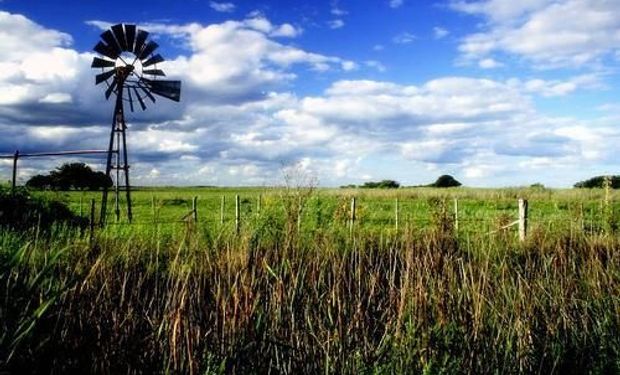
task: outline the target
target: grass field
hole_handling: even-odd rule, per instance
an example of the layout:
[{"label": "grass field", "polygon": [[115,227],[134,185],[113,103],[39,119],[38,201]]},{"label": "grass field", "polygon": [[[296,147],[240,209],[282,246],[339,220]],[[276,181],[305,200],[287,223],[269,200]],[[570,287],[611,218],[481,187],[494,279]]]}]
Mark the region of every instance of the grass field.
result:
[{"label": "grass field", "polygon": [[[400,189],[395,191],[320,189],[210,189],[170,188],[136,190],[134,224],[116,223],[111,211],[107,228],[98,230],[91,240],[88,232],[66,227],[0,232],[0,371],[58,372],[83,371],[115,373],[459,373],[619,373],[620,369],[620,253],[618,192],[598,190],[497,189]],[[515,228],[496,230],[517,219],[517,198],[528,198],[530,206],[529,232],[525,242],[518,241]],[[90,200],[96,193],[45,193],[46,196],[67,201],[73,211],[87,215]],[[191,210],[191,198],[198,196],[198,223],[180,221]],[[351,232],[348,221],[352,196],[357,197],[356,222]],[[235,232],[235,197],[240,195],[240,233]],[[458,231],[454,219],[454,198],[458,198]],[[398,231],[395,224],[396,198],[400,209]],[[220,212],[222,195],[226,201],[223,225]]]}]

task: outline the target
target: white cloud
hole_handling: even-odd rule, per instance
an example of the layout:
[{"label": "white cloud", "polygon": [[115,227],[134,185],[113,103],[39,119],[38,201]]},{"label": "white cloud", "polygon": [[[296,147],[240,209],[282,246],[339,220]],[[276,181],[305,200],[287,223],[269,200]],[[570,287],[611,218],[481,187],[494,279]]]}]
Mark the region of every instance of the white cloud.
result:
[{"label": "white cloud", "polygon": [[331,0],[330,5],[330,13],[335,16],[340,17],[344,16],[348,14],[348,12],[340,7],[339,2],[339,0]]},{"label": "white cloud", "polygon": [[327,22],[328,25],[330,29],[338,29],[344,27],[345,23],[342,19],[335,19]]},{"label": "white cloud", "polygon": [[446,29],[442,27],[438,27],[438,26],[433,28],[433,32],[435,40],[436,39],[442,39],[447,36],[449,35],[449,31]]},{"label": "white cloud", "polygon": [[411,43],[417,39],[415,35],[408,32],[404,32],[397,35],[392,39],[393,43],[400,44],[407,44]]},{"label": "white cloud", "polygon": [[392,8],[398,8],[402,6],[404,2],[404,0],[390,0],[389,2],[389,6]]},{"label": "white cloud", "polygon": [[518,2],[507,0],[489,0],[472,2],[456,1],[451,3],[452,9],[482,17],[487,21],[481,32],[468,35],[463,40],[459,49],[466,59],[482,59],[497,52],[503,52],[520,56],[541,67],[590,66],[615,53],[620,47],[620,20],[617,16],[618,5],[615,1],[593,0],[530,0]]},{"label": "white cloud", "polygon": [[234,3],[228,2],[223,2],[209,1],[209,6],[217,12],[230,13],[234,11],[236,7]]},{"label": "white cloud", "polygon": [[[374,60],[355,62],[335,56],[327,56],[273,40],[279,30],[292,37],[291,28],[274,24],[263,17],[255,16],[249,19],[205,26],[198,24],[175,25],[152,24],[147,28],[154,34],[168,34],[187,47],[183,55],[170,60],[163,67],[170,78],[183,80],[183,99],[181,103],[161,101],[147,111],[131,117],[129,138],[135,181],[147,184],[181,183],[194,184],[260,184],[277,180],[282,162],[299,162],[318,176],[324,184],[342,184],[368,176],[394,177],[407,184],[424,183],[440,171],[457,171],[470,181],[483,184],[504,175],[507,181],[532,167],[553,164],[555,169],[566,171],[564,183],[571,183],[576,164],[588,171],[603,163],[616,164],[614,148],[620,140],[616,119],[594,120],[587,124],[571,118],[550,118],[539,113],[533,101],[536,96],[560,96],[601,85],[601,75],[586,74],[565,79],[514,78],[503,81],[462,77],[442,77],[415,85],[369,80],[339,80],[328,84],[324,92],[310,96],[298,96],[288,91],[296,78],[294,67],[364,72],[366,68],[382,69],[382,64]],[[0,43],[0,81],[6,89],[0,96],[0,149],[9,150],[26,143],[35,149],[101,148],[108,134],[109,102],[105,101],[101,88],[91,84],[94,74],[89,67],[92,54],[75,52],[61,36],[56,42],[32,51],[22,57],[12,57]],[[59,59],[62,73],[36,65],[23,72],[22,68],[31,55],[41,58],[48,54]],[[25,33],[13,36],[20,40],[38,39],[40,35],[64,35],[35,25]],[[45,164],[32,164],[33,171]],[[77,113],[89,115],[71,119]],[[8,171],[7,166],[0,166],[2,173]]]},{"label": "white cloud", "polygon": [[486,58],[479,61],[478,64],[479,67],[485,69],[492,69],[496,68],[501,67],[504,65],[492,58]]}]

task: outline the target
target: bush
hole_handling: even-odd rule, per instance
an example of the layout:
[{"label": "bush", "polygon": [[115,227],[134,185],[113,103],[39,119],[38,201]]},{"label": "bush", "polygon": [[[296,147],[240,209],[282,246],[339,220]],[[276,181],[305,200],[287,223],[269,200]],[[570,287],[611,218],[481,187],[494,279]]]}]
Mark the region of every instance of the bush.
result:
[{"label": "bush", "polygon": [[432,184],[428,185],[431,187],[447,188],[448,187],[457,187],[462,185],[462,184],[451,176],[449,175],[442,175]]},{"label": "bush", "polygon": [[369,182],[363,183],[365,184],[360,187],[365,188],[386,188],[390,189],[394,188],[398,188],[400,187],[400,183],[396,181],[392,180],[381,180],[383,181],[375,182]]},{"label": "bush", "polygon": [[587,180],[578,182],[573,186],[576,188],[601,188],[605,187],[605,178],[609,178],[610,183],[610,188],[615,189],[620,189],[620,174],[615,176],[599,176],[593,177]]},{"label": "bush", "polygon": [[31,228],[36,226],[44,230],[49,228],[55,223],[63,223],[72,226],[86,226],[87,220],[74,214],[65,204],[59,201],[33,196],[27,191],[23,189],[18,189],[14,194],[8,189],[4,187],[0,187],[0,227],[6,227],[17,230],[21,230]]}]

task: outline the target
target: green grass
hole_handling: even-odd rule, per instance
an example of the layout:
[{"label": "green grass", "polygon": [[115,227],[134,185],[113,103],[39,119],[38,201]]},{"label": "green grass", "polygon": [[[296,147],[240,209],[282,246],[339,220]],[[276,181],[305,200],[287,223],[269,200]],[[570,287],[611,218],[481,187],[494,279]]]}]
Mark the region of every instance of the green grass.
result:
[{"label": "green grass", "polygon": [[[396,191],[343,190],[267,189],[167,189],[135,191],[135,224],[116,223],[98,231],[91,242],[87,233],[63,227],[42,235],[35,230],[18,232],[0,230],[0,372],[81,372],[262,373],[614,373],[620,372],[620,240],[617,230],[618,196],[600,191],[509,189],[404,189]],[[519,242],[514,229],[490,233],[499,226],[515,219],[518,197],[530,199],[531,229],[526,242]],[[83,214],[92,193],[44,193],[64,199],[76,213],[82,196]],[[357,197],[359,219],[351,234],[346,223],[351,197]],[[178,221],[189,210],[192,196],[198,196],[199,223]],[[239,234],[234,233],[234,194],[242,199],[242,226]],[[459,199],[459,232],[455,231],[452,210],[454,197]],[[396,197],[401,205],[401,224],[397,232],[393,220]],[[226,223],[220,224],[220,196],[226,195]],[[261,211],[257,212],[257,196],[262,195]]]}]

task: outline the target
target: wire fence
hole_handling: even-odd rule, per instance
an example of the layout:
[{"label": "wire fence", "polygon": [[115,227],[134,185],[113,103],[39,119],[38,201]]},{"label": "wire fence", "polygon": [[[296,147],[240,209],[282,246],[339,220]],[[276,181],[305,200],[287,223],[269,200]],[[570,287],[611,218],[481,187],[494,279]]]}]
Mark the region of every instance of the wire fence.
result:
[{"label": "wire fence", "polygon": [[[120,226],[135,227],[193,225],[206,228],[228,229],[240,233],[255,226],[267,217],[297,221],[298,230],[311,230],[346,228],[351,231],[358,230],[401,230],[414,228],[423,229],[439,225],[448,226],[457,234],[481,233],[492,234],[515,229],[522,240],[532,230],[567,228],[579,230],[589,234],[615,232],[620,226],[618,202],[593,200],[573,202],[529,201],[522,199],[485,200],[465,199],[414,199],[343,196],[313,197],[296,201],[294,197],[287,198],[256,196],[241,197],[237,194],[217,196],[185,198],[170,198],[166,199],[151,197],[150,201],[137,200],[134,209],[134,219],[131,223],[124,219],[116,220],[113,212],[109,213],[106,225],[114,228]],[[87,202],[72,202],[72,208],[86,218],[88,214],[84,208]],[[94,223],[97,213],[91,210],[89,220]]]}]

